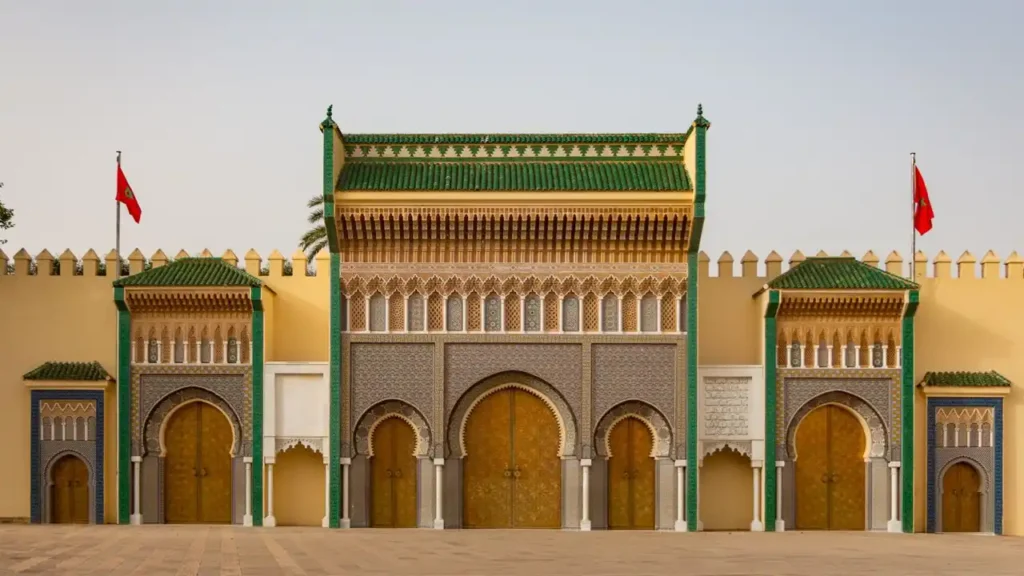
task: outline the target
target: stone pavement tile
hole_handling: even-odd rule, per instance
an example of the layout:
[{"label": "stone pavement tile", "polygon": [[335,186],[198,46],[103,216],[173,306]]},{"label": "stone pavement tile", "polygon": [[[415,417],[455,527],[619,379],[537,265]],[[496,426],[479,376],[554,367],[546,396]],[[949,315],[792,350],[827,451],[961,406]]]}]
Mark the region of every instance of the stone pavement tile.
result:
[{"label": "stone pavement tile", "polygon": [[85,527],[0,525],[0,574],[86,574],[156,576],[172,575],[267,576],[377,575],[458,576],[464,575],[593,576],[668,574],[849,575],[859,573],[901,576],[976,573],[991,576],[1021,574],[1019,558],[1024,558],[1024,539],[963,535],[894,535],[874,533],[786,533],[782,534],[626,532],[367,530],[325,530],[318,528],[246,528],[223,526],[107,526]]}]

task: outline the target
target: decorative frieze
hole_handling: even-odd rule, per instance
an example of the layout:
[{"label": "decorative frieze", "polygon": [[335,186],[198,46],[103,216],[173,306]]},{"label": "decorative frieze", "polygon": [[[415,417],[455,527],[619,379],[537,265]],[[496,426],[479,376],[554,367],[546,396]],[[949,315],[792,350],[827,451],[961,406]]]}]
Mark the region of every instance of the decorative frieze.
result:
[{"label": "decorative frieze", "polygon": [[749,398],[751,379],[743,377],[705,377],[704,382],[704,397],[705,435],[710,438],[747,437],[749,433]]}]

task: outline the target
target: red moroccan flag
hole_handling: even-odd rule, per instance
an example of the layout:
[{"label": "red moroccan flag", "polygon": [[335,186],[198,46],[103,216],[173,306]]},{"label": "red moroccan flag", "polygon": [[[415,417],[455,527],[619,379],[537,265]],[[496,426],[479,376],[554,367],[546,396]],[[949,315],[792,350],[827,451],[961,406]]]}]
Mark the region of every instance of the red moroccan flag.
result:
[{"label": "red moroccan flag", "polygon": [[915,203],[914,216],[914,226],[918,234],[923,235],[932,229],[932,221],[934,217],[933,209],[929,197],[926,185],[921,173],[915,166],[914,205]]},{"label": "red moroccan flag", "polygon": [[129,213],[137,224],[140,222],[142,211],[140,206],[134,193],[122,171],[120,165],[118,165],[117,176],[117,183],[116,200],[126,206]]}]

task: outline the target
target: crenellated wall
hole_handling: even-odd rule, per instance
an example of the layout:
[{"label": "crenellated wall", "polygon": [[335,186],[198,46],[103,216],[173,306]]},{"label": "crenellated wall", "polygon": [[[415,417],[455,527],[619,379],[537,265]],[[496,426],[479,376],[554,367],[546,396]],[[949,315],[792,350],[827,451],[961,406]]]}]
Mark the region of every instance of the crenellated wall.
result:
[{"label": "crenellated wall", "polygon": [[[47,361],[99,361],[109,374],[116,374],[116,317],[112,285],[117,258],[113,251],[102,257],[92,250],[79,257],[67,249],[56,258],[45,249],[34,257],[22,249],[11,257],[0,250],[0,395],[0,461],[15,471],[3,474],[0,493],[0,519],[27,519],[30,514],[30,392],[21,376]],[[276,295],[266,300],[266,361],[328,361],[329,282],[327,275],[315,273],[328,268],[329,255],[323,251],[310,263],[300,251],[288,259],[276,250],[265,258],[251,249],[241,260],[229,249],[220,258],[258,276]],[[107,485],[104,514],[108,522],[116,520],[116,433],[108,433],[105,438],[104,478]],[[121,260],[123,272],[134,274],[172,261],[161,249],[147,258],[137,249]],[[107,387],[104,418],[112,425],[117,421],[115,386]],[[174,258],[190,256],[182,249]],[[213,256],[206,249],[199,256]]]},{"label": "crenellated wall", "polygon": [[[46,250],[33,257],[23,250],[11,257],[0,252],[0,401],[0,462],[9,463],[14,472],[3,475],[4,490],[0,491],[0,519],[29,517],[29,392],[21,376],[46,361],[99,361],[111,374],[115,373],[115,314],[112,285],[116,254],[101,256],[91,250],[80,257],[67,250],[56,258]],[[1018,386],[1024,385],[1024,259],[1014,253],[1004,259],[989,251],[980,260],[967,252],[955,260],[941,252],[931,259],[919,252],[915,257],[915,279],[921,286],[919,307],[916,318],[915,377],[919,381],[927,371],[999,371]],[[760,363],[759,337],[764,321],[752,295],[772,279],[806,258],[797,251],[787,261],[774,251],[763,259],[748,251],[736,262],[732,254],[724,253],[714,262],[701,252],[698,268],[701,366],[756,365]],[[276,296],[267,300],[267,362],[324,362],[328,361],[329,301],[328,254],[321,252],[311,263],[299,252],[288,258],[276,251],[265,257],[251,250],[241,258],[228,250],[221,258],[259,276]],[[1024,431],[1024,399],[1016,388],[1005,402],[1005,534],[1024,534],[1024,444],[1015,441]],[[923,530],[925,523],[925,414],[923,398],[919,397],[916,415],[916,530]],[[167,264],[171,259],[161,250],[147,258],[136,249],[123,262],[130,274]],[[860,260],[902,276],[909,276],[909,264],[895,251],[882,260],[870,251]],[[116,434],[107,434],[105,472],[110,494],[114,494]],[[115,422],[116,399],[111,386],[107,392],[106,421]],[[115,498],[106,498],[106,518],[116,518]],[[175,258],[189,255],[181,250]]]}]

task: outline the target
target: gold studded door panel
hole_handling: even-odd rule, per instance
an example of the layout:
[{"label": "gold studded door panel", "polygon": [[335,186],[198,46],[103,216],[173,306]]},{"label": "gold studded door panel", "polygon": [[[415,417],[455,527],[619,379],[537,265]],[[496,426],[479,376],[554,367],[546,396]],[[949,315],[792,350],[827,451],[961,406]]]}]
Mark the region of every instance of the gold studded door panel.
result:
[{"label": "gold studded door panel", "polygon": [[465,425],[465,456],[463,460],[463,526],[467,528],[512,528],[512,402],[513,390],[509,389],[488,395],[474,407]]},{"label": "gold studded door panel", "polygon": [[71,522],[78,524],[89,524],[89,500],[88,469],[84,461],[78,458],[70,457],[71,471],[71,487],[72,501]]},{"label": "gold studded door panel", "polygon": [[866,521],[865,468],[864,456],[866,447],[866,440],[862,425],[855,415],[846,409],[834,406],[828,406],[828,428],[830,472],[829,492],[829,528],[833,530],[864,530]]},{"label": "gold studded door panel", "polygon": [[395,500],[394,487],[395,464],[394,457],[394,442],[395,418],[389,418],[378,424],[373,433],[373,456],[371,460],[371,474],[372,478],[371,493],[372,502],[371,507],[371,527],[394,527],[395,514],[394,509]]},{"label": "gold studded door panel", "polygon": [[830,477],[828,457],[828,406],[814,410],[805,416],[798,426],[796,434],[796,445],[797,459],[795,463],[796,521],[796,530],[827,530],[829,526],[828,512],[829,508],[829,494],[828,485]]},{"label": "gold studded door panel", "polygon": [[561,528],[561,458],[559,452],[559,432],[557,421],[548,406],[538,397],[530,393],[516,389],[512,397],[513,448],[512,469],[513,491],[513,528]]},{"label": "gold studded door panel", "polygon": [[198,406],[200,423],[199,444],[199,520],[204,523],[231,523],[232,466],[230,453],[233,439],[233,434],[231,424],[222,412],[213,406],[199,401]]},{"label": "gold studded door panel", "polygon": [[164,434],[166,453],[164,465],[164,481],[165,519],[167,523],[195,523],[200,521],[198,508],[199,488],[198,484],[199,464],[199,433],[200,421],[199,417],[200,403],[194,403],[182,407],[175,411],[166,425]]},{"label": "gold studded door panel", "polygon": [[630,431],[628,425],[631,419],[626,419],[616,424],[609,434],[608,440],[610,457],[608,461],[608,529],[626,529],[631,528],[631,512],[630,502],[631,496],[629,476],[631,472],[632,464],[629,454],[630,448]]},{"label": "gold studded door panel", "polygon": [[654,530],[655,525],[655,462],[651,455],[653,448],[653,438],[647,426],[637,419],[630,417],[627,421],[629,425],[631,470],[631,485],[632,529]]}]

